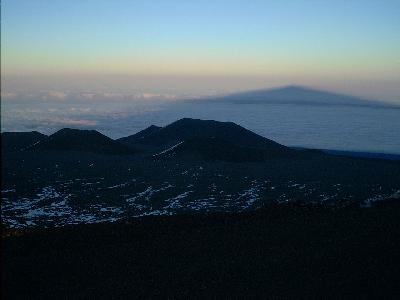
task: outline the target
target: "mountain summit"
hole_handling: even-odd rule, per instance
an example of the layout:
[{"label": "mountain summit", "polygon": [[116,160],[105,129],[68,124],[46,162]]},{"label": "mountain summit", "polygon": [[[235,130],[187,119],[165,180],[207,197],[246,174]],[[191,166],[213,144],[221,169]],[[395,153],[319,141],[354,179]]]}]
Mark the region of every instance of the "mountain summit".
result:
[{"label": "mountain summit", "polygon": [[1,141],[2,147],[1,145],[3,151],[22,151],[43,140],[47,138],[47,136],[43,134],[36,131],[32,131],[30,132],[5,132],[1,133]]},{"label": "mountain summit", "polygon": [[222,122],[210,120],[206,120],[183,118],[164,127],[150,127],[138,133],[118,140],[120,142],[135,148],[146,148],[154,154],[165,156],[166,153],[170,153],[173,148],[174,153],[197,153],[206,154],[207,157],[221,158],[229,154],[232,159],[236,157],[243,157],[245,152],[251,157],[250,152],[256,155],[258,158],[286,154],[293,151],[289,148],[254,133],[232,122]]},{"label": "mountain summit", "polygon": [[[256,148],[268,149],[273,148],[278,148],[282,149],[286,147],[252,132],[232,122],[222,122],[210,120],[204,120],[187,118],[183,118],[168,125],[162,128],[156,127],[150,127],[136,134],[117,140],[128,145],[137,144],[136,143],[157,146],[171,146],[177,143],[185,140],[203,138],[215,138],[224,140],[238,146]],[[149,128],[155,128],[152,130]]]},{"label": "mountain summit", "polygon": [[80,151],[100,153],[111,154],[125,154],[135,152],[123,144],[122,144],[94,130],[84,130],[64,128],[51,135],[30,148],[30,150],[53,150],[76,151]]}]

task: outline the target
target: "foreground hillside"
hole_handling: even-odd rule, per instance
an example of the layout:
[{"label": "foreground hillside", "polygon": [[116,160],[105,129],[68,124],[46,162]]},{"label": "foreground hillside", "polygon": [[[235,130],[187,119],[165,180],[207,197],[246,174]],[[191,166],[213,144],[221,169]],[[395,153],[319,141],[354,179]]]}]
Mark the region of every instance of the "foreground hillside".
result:
[{"label": "foreground hillside", "polygon": [[335,156],[316,151],[291,149],[252,132],[233,123],[187,119],[182,119],[162,128],[153,126],[139,133],[120,140],[113,140],[95,131],[63,129],[48,137],[39,136],[35,133],[12,134],[12,139],[2,135],[2,141],[6,146],[2,152],[2,224],[9,228],[48,227],[85,223],[95,223],[149,215],[203,214],[219,212],[234,212],[251,211],[269,204],[299,201],[306,203],[320,203],[337,207],[353,205],[370,206],[389,197],[400,197],[400,161],[393,161]]},{"label": "foreground hillside", "polygon": [[321,151],[292,149],[249,131],[233,123],[187,119],[182,119],[164,127],[153,126],[121,140],[113,140],[96,131],[64,129],[46,137],[35,132],[27,133],[2,134],[2,205],[1,213],[3,230],[2,249],[2,296],[6,299],[29,299],[164,298],[314,298],[399,298],[398,280],[400,273],[400,161],[394,161],[329,155]]},{"label": "foreground hillside", "polygon": [[353,207],[335,209],[312,206],[284,205],[273,206],[256,212],[232,215],[222,214],[203,216],[148,217],[114,224],[78,225],[54,229],[10,232],[8,237],[3,238],[2,291],[4,299],[25,299],[152,298],[156,297],[169,298],[272,298],[297,299],[302,298],[317,299],[398,299],[400,295],[398,280],[400,273],[400,202],[387,202],[374,208],[364,209]]}]

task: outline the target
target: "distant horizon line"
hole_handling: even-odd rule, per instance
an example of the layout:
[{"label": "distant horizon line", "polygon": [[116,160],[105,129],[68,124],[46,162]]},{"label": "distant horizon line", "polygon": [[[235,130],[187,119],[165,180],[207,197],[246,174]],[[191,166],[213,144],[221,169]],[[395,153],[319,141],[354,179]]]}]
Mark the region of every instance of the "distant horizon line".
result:
[{"label": "distant horizon line", "polygon": [[25,74],[25,76],[13,75],[7,75],[3,73],[1,77],[1,96],[5,98],[14,93],[24,96],[45,91],[74,92],[106,92],[113,93],[134,91],[154,94],[159,93],[172,93],[182,99],[187,96],[191,97],[223,95],[251,91],[283,88],[288,87],[299,87],[360,98],[400,105],[400,95],[398,80],[346,79],[338,79],[321,77],[317,79],[306,77],[302,79],[288,78],[281,76],[253,75],[236,75],[232,74],[226,75],[176,74],[90,74],[83,75],[75,74],[56,74],[39,77]]},{"label": "distant horizon line", "polygon": [[[357,100],[374,102],[396,106],[400,106],[397,100],[379,100],[372,97],[360,96],[355,94],[327,88],[322,88],[322,87],[304,84],[292,83],[287,84],[279,84],[272,86],[250,88],[230,89],[226,89],[219,91],[211,88],[209,89],[218,92],[210,94],[205,91],[200,95],[192,95],[190,99],[187,98],[188,96],[175,97],[174,99],[178,101],[187,100],[203,100],[212,97],[223,97],[255,92],[263,92],[276,91],[290,89],[296,89],[311,92],[328,93],[336,96],[351,97],[359,99]],[[144,89],[138,88],[128,93],[122,95],[125,96],[133,96],[132,92],[145,94],[151,92],[151,89]],[[9,92],[2,89],[1,98],[7,98],[14,94],[19,94],[22,92]],[[85,93],[92,93],[101,95],[101,93],[89,88]],[[161,98],[167,94],[161,94],[157,95],[158,92],[152,92]],[[65,94],[79,94],[79,92],[73,92],[69,91]],[[59,92],[54,89],[49,89],[47,92]],[[44,88],[40,93],[46,92]]]}]

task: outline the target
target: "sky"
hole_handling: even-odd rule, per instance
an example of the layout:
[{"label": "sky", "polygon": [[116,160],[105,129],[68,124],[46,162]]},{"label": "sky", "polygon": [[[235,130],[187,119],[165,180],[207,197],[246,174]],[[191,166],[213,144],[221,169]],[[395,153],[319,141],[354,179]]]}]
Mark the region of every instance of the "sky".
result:
[{"label": "sky", "polygon": [[111,92],[139,91],[143,94],[165,94],[172,97],[197,95],[292,84],[304,85],[347,93],[373,99],[400,103],[400,0],[324,1],[302,0],[284,1],[228,1],[208,0],[200,1],[154,0],[150,1],[58,0],[3,0],[1,4],[1,52],[2,98],[19,93],[31,93],[46,90],[54,94],[77,90]]}]

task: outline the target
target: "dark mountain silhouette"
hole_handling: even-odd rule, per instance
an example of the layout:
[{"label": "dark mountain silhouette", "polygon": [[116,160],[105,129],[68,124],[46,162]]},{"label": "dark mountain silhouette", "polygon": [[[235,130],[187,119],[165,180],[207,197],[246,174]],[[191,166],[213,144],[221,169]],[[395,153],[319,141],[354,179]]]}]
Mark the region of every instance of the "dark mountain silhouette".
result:
[{"label": "dark mountain silhouette", "polygon": [[232,94],[221,97],[210,99],[212,101],[226,101],[236,103],[264,103],[287,104],[301,104],[324,105],[337,105],[360,106],[367,106],[400,108],[400,106],[382,102],[363,99],[358,97],[335,93],[324,91],[298,86],[288,86],[280,88],[265,89],[242,92]]},{"label": "dark mountain silhouette", "polygon": [[[182,142],[191,140],[191,148],[195,148],[195,144],[199,147],[212,147],[212,145],[218,146],[222,151],[222,140],[226,147],[236,146],[237,147],[257,149],[265,150],[275,154],[280,153],[287,153],[293,151],[289,148],[254,133],[232,122],[221,122],[209,120],[204,120],[184,118],[162,128],[160,128],[148,134],[139,133],[135,135],[120,139],[119,140],[127,145],[134,147],[140,145],[145,145],[164,150],[177,144]],[[202,143],[211,143],[208,145],[202,145]]]},{"label": "dark mountain silhouette", "polygon": [[29,148],[29,150],[66,150],[81,151],[111,154],[126,154],[135,152],[134,150],[94,130],[84,130],[64,128],[58,131],[39,143]]},{"label": "dark mountain silhouette", "polygon": [[133,144],[139,142],[146,137],[160,130],[162,127],[151,125],[145,129],[135,134],[125,137],[119,139],[117,140],[125,144]]},{"label": "dark mountain silhouette", "polygon": [[176,157],[190,159],[197,159],[214,160],[236,162],[250,162],[263,161],[274,157],[293,154],[294,151],[286,151],[282,149],[272,148],[268,150],[257,148],[241,147],[219,138],[199,138],[193,139],[186,140],[175,145],[152,156],[155,159],[162,159]]},{"label": "dark mountain silhouette", "polygon": [[47,136],[43,134],[36,131],[30,132],[5,132],[1,133],[1,142],[2,146],[1,146],[3,151],[21,151],[47,138]]}]

